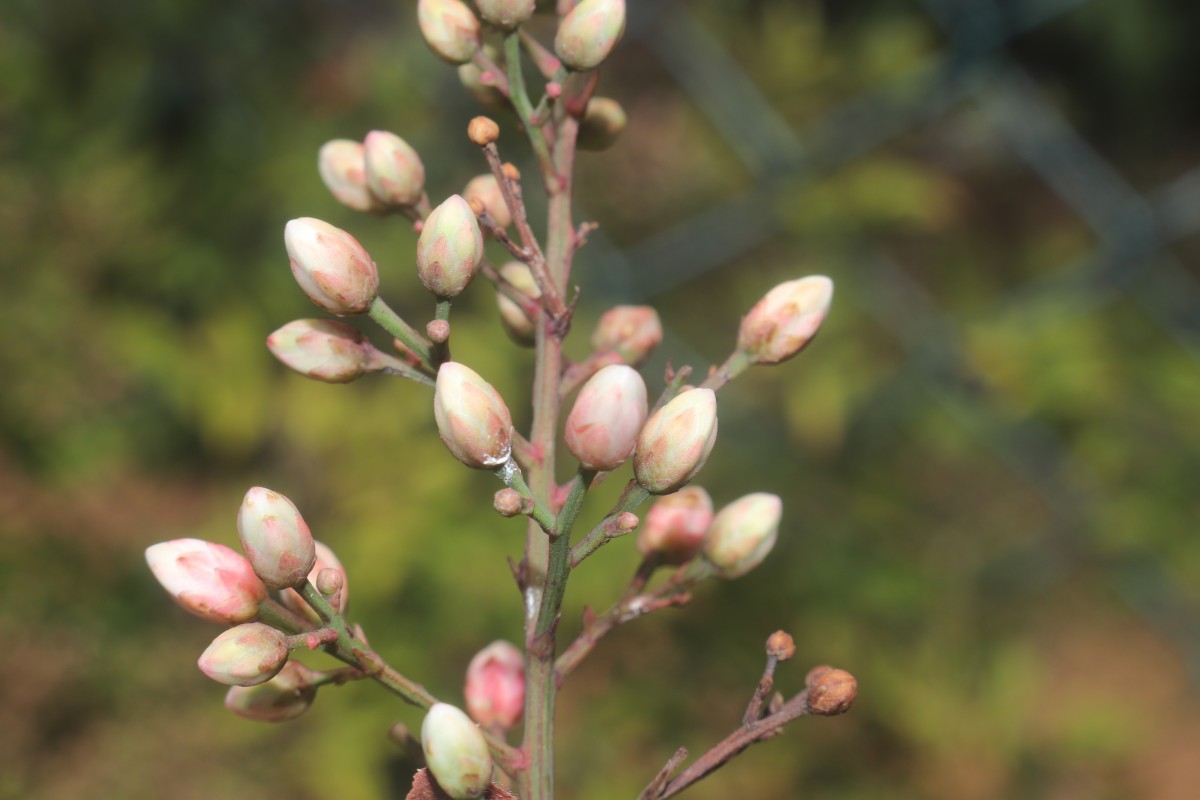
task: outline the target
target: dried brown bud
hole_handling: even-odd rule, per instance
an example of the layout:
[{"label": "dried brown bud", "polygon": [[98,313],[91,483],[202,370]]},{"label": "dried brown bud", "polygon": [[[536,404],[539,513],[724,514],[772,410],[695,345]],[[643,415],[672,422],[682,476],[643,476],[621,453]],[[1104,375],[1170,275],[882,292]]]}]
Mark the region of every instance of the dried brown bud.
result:
[{"label": "dried brown bud", "polygon": [[493,120],[485,116],[477,116],[470,121],[467,129],[468,137],[473,143],[482,147],[494,142],[498,139],[500,130],[498,124]]},{"label": "dried brown bud", "polygon": [[793,657],[795,653],[795,644],[792,636],[785,631],[779,630],[772,634],[768,639],[766,643],[766,651],[769,656],[773,656],[780,661],[786,661]]},{"label": "dried brown bud", "polygon": [[521,177],[521,174],[517,167],[510,162],[505,162],[502,166],[502,173],[507,180],[514,181],[519,181]]},{"label": "dried brown bud", "polygon": [[849,672],[827,666],[820,666],[811,670],[806,677],[808,696],[807,702],[810,713],[818,715],[831,716],[843,713],[851,707],[857,695],[857,681]]},{"label": "dried brown bud", "polygon": [[521,513],[523,504],[521,496],[516,490],[509,488],[504,488],[497,491],[494,496],[493,506],[496,511],[502,516],[511,518]]},{"label": "dried brown bud", "polygon": [[483,215],[487,211],[487,207],[482,200],[477,197],[468,197],[467,200],[469,206],[474,214],[478,217]]}]

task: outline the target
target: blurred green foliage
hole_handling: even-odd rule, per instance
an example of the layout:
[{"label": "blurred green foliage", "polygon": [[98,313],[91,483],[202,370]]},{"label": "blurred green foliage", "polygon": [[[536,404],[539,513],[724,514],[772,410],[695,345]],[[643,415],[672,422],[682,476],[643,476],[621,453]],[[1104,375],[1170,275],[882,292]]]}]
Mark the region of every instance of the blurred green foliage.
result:
[{"label": "blurred green foliage", "polygon": [[[495,638],[520,639],[520,604],[504,562],[521,548],[521,526],[489,511],[494,480],[459,467],[436,439],[426,390],[394,379],[325,387],[285,372],[262,347],[265,334],[292,318],[318,315],[293,285],[280,241],[284,220],[310,214],[351,230],[380,261],[387,300],[414,322],[432,309],[410,267],[415,236],[403,225],[339,209],[315,177],[315,150],[326,139],[384,128],[399,132],[423,154],[434,194],[454,192],[485,166],[460,132],[475,107],[415,35],[411,3],[296,0],[224,5],[192,0],[11,2],[0,9],[0,375],[0,578],[7,603],[0,617],[0,798],[402,798],[407,766],[383,734],[397,718],[416,728],[420,716],[367,685],[324,691],[307,717],[280,727],[234,719],[193,663],[215,631],[171,606],[142,564],[144,546],[190,534],[231,544],[241,493],[256,483],[287,493],[348,568],[355,616],[384,655],[439,695],[456,701],[469,656]],[[1200,374],[1193,356],[1126,295],[1082,312],[1068,295],[1043,301],[1036,316],[1000,302],[1012,288],[1085,255],[1096,243],[1079,219],[1012,155],[976,104],[967,103],[830,175],[775,186],[782,235],[743,258],[657,299],[669,337],[648,378],[668,359],[703,369],[726,354],[741,314],[774,282],[821,271],[840,286],[827,331],[798,361],[750,374],[722,394],[721,440],[701,479],[719,504],[759,489],[785,496],[785,524],[777,552],[751,579],[703,587],[691,606],[618,630],[567,685],[560,704],[559,783],[564,799],[632,797],[680,743],[699,754],[735,725],[761,668],[762,641],[778,627],[795,633],[799,656],[777,678],[785,693],[799,690],[807,667],[830,661],[859,676],[859,705],[838,720],[799,720],[784,737],[751,750],[689,797],[1186,797],[1199,780],[1200,717],[1186,660],[1197,620],[1160,611],[1196,605]],[[1013,50],[1091,142],[1137,184],[1152,186],[1195,162],[1196,7],[1189,2],[1097,0],[1016,40]],[[802,131],[835,105],[939,54],[945,36],[910,4],[741,1],[693,8],[790,124]],[[755,178],[644,47],[621,50],[602,87],[630,110],[628,136],[607,154],[581,156],[579,197],[612,242],[629,245],[748,187]],[[530,356],[502,345],[490,292],[479,286],[455,306],[455,353],[502,390],[524,425]],[[870,310],[881,299],[916,328],[949,322],[969,392],[928,381],[930,365]],[[605,547],[572,582],[562,629],[572,635],[584,604],[604,607],[636,564],[632,541]],[[879,258],[889,259],[941,308],[936,317],[884,285]],[[602,298],[583,296],[571,352],[581,356]],[[1009,432],[1032,429],[1059,448],[1056,461]],[[623,482],[614,475],[584,513],[599,514]],[[521,164],[527,151],[506,132],[504,154]]]}]

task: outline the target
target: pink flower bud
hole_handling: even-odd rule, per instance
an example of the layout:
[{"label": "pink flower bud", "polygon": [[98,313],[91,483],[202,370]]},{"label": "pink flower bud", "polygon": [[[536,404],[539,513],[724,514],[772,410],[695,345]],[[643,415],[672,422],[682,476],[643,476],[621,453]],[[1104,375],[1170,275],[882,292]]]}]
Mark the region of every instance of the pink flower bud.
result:
[{"label": "pink flower bud", "polygon": [[633,450],[648,413],[646,386],[640,374],[631,367],[623,365],[611,365],[603,368],[590,378],[580,391],[565,424],[565,440],[568,448],[585,469],[600,471],[613,470],[622,464]]},{"label": "pink flower bud", "polygon": [[716,401],[715,394],[711,389],[699,388],[681,393],[656,412],[646,423],[639,436],[634,457],[634,471],[637,481],[652,494],[668,494],[681,488],[699,472],[713,447],[717,432]]},{"label": "pink flower bud", "polygon": [[588,103],[584,117],[581,121],[576,144],[583,149],[595,151],[605,150],[612,146],[627,126],[627,116],[623,108],[616,100],[606,97],[593,97]]},{"label": "pink flower bud", "polygon": [[481,174],[471,179],[463,191],[463,196],[469,203],[476,199],[483,204],[487,212],[500,228],[506,228],[512,223],[512,217],[496,178],[491,174]]},{"label": "pink flower bud", "polygon": [[832,300],[833,284],[828,277],[817,275],[786,282],[771,289],[750,311],[742,321],[739,331],[737,347],[749,355],[757,364],[776,364],[788,359],[800,352],[816,334],[826,316]]},{"label": "pink flower bud", "polygon": [[217,636],[198,660],[199,667],[208,677],[220,683],[239,686],[253,686],[267,682],[282,670],[288,659],[288,646],[283,634],[270,626],[254,622],[235,626]]},{"label": "pink flower bud", "polygon": [[745,496],[724,507],[716,514],[705,538],[704,557],[715,567],[719,576],[725,578],[735,578],[747,573],[763,561],[775,544],[782,510],[782,501],[777,495],[766,493],[754,493]]},{"label": "pink flower bud", "polygon": [[406,207],[414,205],[420,200],[424,189],[425,177],[424,166],[417,152],[401,138],[393,133],[382,131],[372,131],[366,136],[364,143],[365,179],[369,191],[383,206]]},{"label": "pink flower bud", "polygon": [[244,718],[264,722],[282,722],[297,718],[309,709],[316,695],[316,688],[310,685],[311,671],[298,662],[289,661],[278,674],[267,682],[248,687],[234,686],[229,689],[224,700],[227,709]]},{"label": "pink flower bud", "polygon": [[510,729],[519,721],[523,713],[525,694],[524,660],[520,651],[508,642],[500,640],[492,643],[475,655],[468,667],[464,692],[467,711],[474,720],[486,728]]},{"label": "pink flower bud", "polygon": [[[306,579],[315,584],[321,572],[325,569],[332,569],[340,572],[342,576],[342,585],[337,598],[337,602],[334,606],[339,612],[344,614],[348,605],[348,593],[346,571],[334,552],[326,545],[318,541],[314,541],[316,556],[315,562]],[[320,617],[294,589],[288,589],[280,594],[280,601],[291,610],[305,617],[315,624],[320,624]]]},{"label": "pink flower bud", "polygon": [[[519,345],[530,347],[535,344],[535,332],[534,323],[524,312],[519,305],[501,293],[497,291],[497,302],[502,324],[511,339]],[[528,266],[520,262],[512,261],[506,263],[499,268],[500,275],[515,287],[535,299],[540,298],[541,292]]]},{"label": "pink flower bud", "polygon": [[379,280],[376,265],[359,242],[348,233],[320,220],[312,218],[299,218],[287,222],[284,238],[294,277],[304,292],[317,305],[339,316],[366,313],[377,296]]},{"label": "pink flower bud", "polygon": [[625,0],[582,0],[561,21],[555,39],[555,51],[564,64],[572,70],[583,71],[595,68],[608,56],[624,31],[625,23]]},{"label": "pink flower bud", "polygon": [[423,285],[436,296],[443,299],[455,297],[462,292],[475,276],[484,255],[482,235],[476,217],[465,199],[458,195],[453,195],[430,213],[421,231],[417,247],[417,265],[418,275]]},{"label": "pink flower bud", "polygon": [[480,44],[480,23],[468,6],[459,0],[418,0],[418,21],[420,29],[428,45],[437,56],[452,64],[461,64],[471,61]]},{"label": "pink flower bud", "polygon": [[363,144],[349,139],[338,139],[327,142],[320,148],[318,156],[318,172],[323,182],[338,201],[355,210],[368,211],[375,209],[378,205],[368,190],[366,179]]},{"label": "pink flower bud", "polygon": [[146,550],[146,560],[154,576],[180,606],[199,617],[222,624],[242,623],[257,618],[259,603],[267,597],[267,590],[255,573],[249,561],[236,551],[222,545],[197,539],[177,539],[153,545]]},{"label": "pink flower bud", "polygon": [[509,30],[528,20],[534,12],[536,0],[475,0],[475,4],[484,20],[502,29]]},{"label": "pink flower bud", "polygon": [[665,563],[678,565],[687,562],[700,551],[708,528],[713,519],[713,505],[708,492],[700,487],[688,486],[673,494],[664,496],[656,500],[645,516],[645,523],[638,536],[638,548],[644,554],[659,553]]},{"label": "pink flower bud", "polygon": [[367,371],[371,362],[371,349],[362,333],[351,325],[340,321],[319,319],[304,319],[288,323],[271,334],[266,341],[268,348],[277,359],[296,372],[316,380],[332,383],[345,383],[356,379]]},{"label": "pink flower bud", "polygon": [[592,347],[599,353],[616,352],[626,364],[638,366],[662,340],[663,333],[657,312],[650,306],[615,306],[602,315],[591,338]]},{"label": "pink flower bud", "polygon": [[510,413],[498,392],[470,368],[455,362],[445,362],[440,367],[437,375],[434,401],[435,417],[440,436],[455,458],[470,467],[480,469],[495,469],[509,460],[511,451],[512,422]]},{"label": "pink flower bud", "polygon": [[445,703],[435,703],[427,713],[421,727],[421,742],[428,768],[443,791],[455,800],[472,800],[480,796],[491,781],[493,763],[486,741],[477,725],[460,709]]},{"label": "pink flower bud", "polygon": [[243,549],[252,566],[265,585],[271,589],[291,588],[304,581],[315,564],[316,556],[314,541],[306,523],[292,502],[282,494],[260,487],[253,487],[246,494],[237,516],[237,526]]}]

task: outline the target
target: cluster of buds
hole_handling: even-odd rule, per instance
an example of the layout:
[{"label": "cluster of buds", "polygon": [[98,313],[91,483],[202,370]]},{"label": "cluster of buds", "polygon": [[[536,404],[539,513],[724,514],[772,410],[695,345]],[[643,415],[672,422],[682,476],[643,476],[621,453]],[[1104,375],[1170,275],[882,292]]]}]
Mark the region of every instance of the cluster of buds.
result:
[{"label": "cluster of buds", "polygon": [[422,202],[424,196],[425,170],[419,155],[407,142],[395,134],[385,131],[372,131],[360,142],[348,139],[331,140],[321,147],[318,157],[318,171],[324,183],[337,200],[350,208],[361,211],[409,210]]}]

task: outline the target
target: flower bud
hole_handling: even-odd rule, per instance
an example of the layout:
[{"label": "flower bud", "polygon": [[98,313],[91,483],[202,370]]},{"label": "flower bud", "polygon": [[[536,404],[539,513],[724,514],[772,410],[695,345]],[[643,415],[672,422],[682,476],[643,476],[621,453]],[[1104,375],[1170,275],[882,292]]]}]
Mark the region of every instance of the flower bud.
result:
[{"label": "flower bud", "polygon": [[777,495],[766,493],[753,493],[736,500],[719,511],[714,518],[704,542],[704,556],[716,569],[718,576],[725,578],[735,578],[745,574],[761,563],[775,544],[782,510],[782,501]]},{"label": "flower bud", "polygon": [[384,206],[405,207],[412,206],[420,201],[424,189],[425,177],[424,166],[417,152],[400,137],[392,133],[384,131],[370,131],[363,142],[366,185],[376,200]]},{"label": "flower bud", "polygon": [[440,367],[437,375],[434,401],[435,417],[440,436],[455,458],[470,467],[480,469],[493,469],[507,462],[511,453],[512,422],[510,413],[498,392],[470,368],[455,362],[445,362]]},{"label": "flower bud", "polygon": [[234,713],[248,719],[264,722],[282,722],[297,718],[309,709],[316,696],[316,688],[310,685],[311,671],[299,662],[289,661],[280,672],[267,682],[248,687],[234,686],[229,689],[225,698],[225,707]]},{"label": "flower bud", "polygon": [[424,286],[438,298],[452,298],[461,293],[474,277],[482,261],[484,252],[482,236],[476,217],[466,200],[458,195],[453,195],[430,213],[421,231],[418,242],[416,259],[419,278]]},{"label": "flower bud", "polygon": [[469,800],[480,797],[491,781],[493,763],[486,741],[477,725],[460,709],[445,703],[436,703],[428,710],[421,727],[421,742],[427,766],[440,787],[454,800]]},{"label": "flower bud", "polygon": [[500,130],[498,124],[490,118],[485,116],[475,116],[468,124],[468,138],[475,144],[482,147],[495,142],[499,138]]},{"label": "flower bud", "polygon": [[320,319],[307,319],[290,322],[268,336],[266,343],[273,355],[286,366],[305,376],[328,383],[346,383],[354,380],[366,372],[371,362],[370,347],[362,333],[351,325],[340,321]]},{"label": "flower bud", "polygon": [[475,655],[468,666],[464,692],[467,710],[470,716],[484,728],[511,729],[522,717],[525,697],[524,659],[520,651],[507,641],[499,640],[491,644]]},{"label": "flower bud", "polygon": [[534,12],[536,0],[475,0],[475,5],[484,20],[502,29],[509,30],[526,21]]},{"label": "flower bud", "polygon": [[348,139],[336,139],[326,143],[320,148],[318,156],[318,172],[323,182],[338,201],[355,210],[368,211],[375,209],[378,205],[368,189],[364,157],[364,144]]},{"label": "flower bud", "polygon": [[339,316],[366,313],[377,296],[379,280],[376,265],[359,242],[348,233],[320,220],[312,218],[299,218],[287,222],[284,238],[294,277],[307,296],[317,305]]},{"label": "flower bud", "polygon": [[816,334],[828,311],[832,299],[833,283],[828,277],[817,275],[786,282],[771,289],[750,311],[742,321],[738,334],[737,347],[749,355],[757,364],[776,364],[788,359],[800,352]]},{"label": "flower bud", "polygon": [[292,502],[282,494],[260,487],[253,487],[246,494],[237,516],[237,526],[243,549],[254,570],[269,589],[290,588],[305,580],[315,561],[315,547],[309,528]]},{"label": "flower bud", "polygon": [[787,661],[793,657],[795,653],[795,645],[793,637],[783,630],[779,630],[770,635],[766,643],[766,651],[768,655],[773,657],[779,661]]},{"label": "flower bud", "polygon": [[616,140],[627,126],[627,116],[621,105],[615,100],[605,97],[593,97],[589,102],[584,116],[581,121],[576,144],[583,149],[595,151],[607,150]]},{"label": "flower bud", "polygon": [[418,0],[418,21],[420,29],[427,43],[437,56],[452,64],[461,64],[471,61],[480,44],[480,23],[468,6],[459,0]]},{"label": "flower bud", "polygon": [[276,629],[261,623],[254,622],[238,625],[223,632],[215,638],[198,660],[199,667],[208,677],[220,683],[239,686],[253,686],[267,682],[282,670],[288,659],[289,650],[284,635]]},{"label": "flower bud", "polygon": [[502,516],[508,518],[514,517],[521,513],[524,506],[523,500],[518,491],[507,487],[497,491],[494,495],[493,508]]},{"label": "flower bud", "polygon": [[561,21],[555,39],[555,52],[566,66],[573,70],[580,71],[594,69],[608,56],[624,31],[625,23],[625,0],[582,0]]},{"label": "flower bud", "polygon": [[[316,583],[322,571],[329,569],[335,570],[341,573],[341,587],[334,607],[341,613],[345,613],[348,603],[348,593],[346,571],[334,552],[326,545],[318,541],[314,541],[316,556],[315,562],[307,577],[310,582]],[[291,610],[307,618],[315,624],[320,624],[320,617],[294,589],[288,589],[280,594],[280,601]]]},{"label": "flower bud", "polygon": [[638,438],[634,459],[634,473],[638,483],[652,494],[666,494],[676,491],[690,481],[701,469],[715,442],[717,431],[716,402],[715,394],[711,389],[701,388],[687,391],[677,396],[659,410],[647,421]]},{"label": "flower bud", "polygon": [[476,199],[482,203],[487,212],[500,228],[506,228],[512,223],[512,217],[499,185],[495,177],[490,173],[477,176],[468,183],[463,192],[463,196],[469,203]]},{"label": "flower bud", "polygon": [[314,584],[320,594],[326,597],[331,597],[339,593],[343,586],[343,573],[338,569],[326,567],[319,570],[316,577]]},{"label": "flower bud", "polygon": [[600,370],[588,380],[581,390],[566,421],[565,440],[568,448],[585,469],[600,471],[613,470],[622,464],[632,451],[648,413],[646,387],[640,374],[631,367],[623,365],[609,365]]},{"label": "flower bud", "polygon": [[662,340],[663,333],[657,312],[650,306],[616,306],[603,313],[590,340],[597,353],[617,352],[625,363],[637,367]]},{"label": "flower bud", "polygon": [[644,554],[659,553],[665,563],[678,565],[690,560],[702,547],[705,534],[713,518],[713,508],[711,499],[707,491],[700,487],[688,486],[675,493],[657,499],[646,514],[644,524],[638,536],[638,548]]},{"label": "flower bud", "polygon": [[191,538],[173,540],[152,545],[145,552],[147,562],[154,576],[178,604],[190,613],[213,622],[232,625],[257,618],[259,603],[267,597],[267,591],[248,560],[232,549],[219,544]]},{"label": "flower bud", "polygon": [[827,716],[837,715],[848,711],[856,698],[857,690],[857,680],[848,672],[827,666],[819,666],[810,670],[806,678],[808,708],[810,713]]},{"label": "flower bud", "polygon": [[[459,66],[457,71],[460,82],[475,99],[485,108],[495,111],[502,111],[510,107],[509,101],[497,87],[496,76],[486,73],[473,63],[466,63]],[[500,55],[490,46],[484,46],[484,52],[492,62],[497,64],[499,68],[503,70],[503,64]]]},{"label": "flower bud", "polygon": [[[498,290],[497,295],[497,303],[503,327],[511,339],[519,345],[530,347],[534,345],[536,336],[534,323],[517,304]],[[528,266],[520,262],[512,261],[506,263],[499,268],[499,274],[512,285],[534,299],[540,298],[541,292]]]}]

